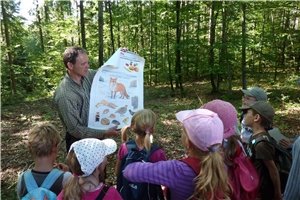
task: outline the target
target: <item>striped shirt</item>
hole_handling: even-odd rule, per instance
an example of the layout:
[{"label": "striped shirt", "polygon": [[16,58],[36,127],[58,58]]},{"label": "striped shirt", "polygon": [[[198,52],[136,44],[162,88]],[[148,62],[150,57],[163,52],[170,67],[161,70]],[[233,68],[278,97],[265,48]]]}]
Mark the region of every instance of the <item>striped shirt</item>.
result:
[{"label": "striped shirt", "polygon": [[88,123],[90,100],[90,92],[93,80],[94,77],[97,71],[90,69],[88,74],[86,77],[82,77],[81,85],[72,80],[67,73],[55,91],[53,99],[56,106],[59,112],[59,116],[64,127],[66,132],[67,132],[76,138],[98,138],[102,139],[104,130],[100,130],[88,128]]},{"label": "striped shirt", "polygon": [[290,171],[289,176],[285,190],[283,198],[283,200],[289,200],[300,199],[300,175],[299,171],[300,167],[300,137],[298,137],[293,146],[292,155],[293,153],[293,161],[292,166]]},{"label": "striped shirt", "polygon": [[133,182],[148,182],[153,184],[164,185],[170,189],[171,197],[172,200],[180,200],[187,199],[193,194],[195,186],[193,180],[196,176],[196,174],[191,167],[189,167],[186,163],[176,160],[171,160],[167,161],[162,161],[154,163],[141,163],[139,162],[133,163],[127,166],[126,167],[123,174],[125,178]]}]

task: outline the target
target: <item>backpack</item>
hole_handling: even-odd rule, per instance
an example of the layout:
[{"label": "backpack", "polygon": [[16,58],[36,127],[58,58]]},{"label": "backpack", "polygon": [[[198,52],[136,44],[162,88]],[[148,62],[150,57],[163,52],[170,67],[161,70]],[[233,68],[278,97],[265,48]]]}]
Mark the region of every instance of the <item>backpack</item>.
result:
[{"label": "backpack", "polygon": [[255,139],[254,145],[255,147],[258,143],[263,141],[268,142],[274,146],[275,148],[275,159],[274,161],[279,173],[281,186],[281,192],[284,193],[288,178],[289,174],[292,164],[292,157],[288,150],[281,146],[277,144],[276,140],[270,136],[266,135],[264,135],[260,137]]},{"label": "backpack", "polygon": [[248,157],[246,152],[241,141],[237,140],[238,143],[240,148],[237,148],[235,155],[233,159],[233,165],[229,167],[229,171],[228,172],[231,185],[233,190],[233,194],[232,199],[241,200],[251,200],[255,199],[258,195],[259,185],[260,182],[258,173],[251,160],[250,157]]},{"label": "backpack", "polygon": [[127,165],[136,162],[151,162],[150,155],[154,152],[160,148],[156,145],[152,145],[151,149],[148,153],[144,147],[140,152],[134,140],[132,140],[125,143],[128,150],[128,152],[124,157],[121,162],[117,177],[117,189],[121,195],[124,200],[148,200],[164,199],[163,193],[160,185],[157,185],[149,183],[136,183],[128,181],[123,175],[123,171]]},{"label": "backpack", "polygon": [[31,170],[28,171],[24,173],[24,179],[26,187],[26,188],[28,192],[23,198],[22,196],[22,200],[56,200],[57,196],[55,193],[50,190],[50,189],[63,172],[57,169],[53,169],[47,176],[40,187],[39,188],[32,174]]}]

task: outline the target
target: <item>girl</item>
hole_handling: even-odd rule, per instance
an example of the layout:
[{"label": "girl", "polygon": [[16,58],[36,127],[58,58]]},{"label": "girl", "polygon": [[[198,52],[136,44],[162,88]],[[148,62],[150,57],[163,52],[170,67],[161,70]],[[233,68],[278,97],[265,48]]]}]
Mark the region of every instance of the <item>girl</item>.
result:
[{"label": "girl", "polygon": [[128,165],[124,171],[124,175],[128,180],[136,182],[146,182],[164,185],[169,188],[171,200],[194,199],[230,199],[231,189],[221,153],[221,145],[223,138],[223,125],[217,114],[205,109],[199,109],[195,110],[190,110],[182,111],[176,114],[177,119],[183,124],[182,143],[188,152],[189,158],[181,160],[171,160],[163,162],[151,163],[135,163]]},{"label": "girl", "polygon": [[[256,199],[258,193],[259,179],[258,175],[250,159],[242,143],[242,140],[238,134],[236,134],[236,130],[237,112],[234,106],[230,103],[225,101],[219,100],[213,100],[204,105],[203,108],[215,112],[219,117],[222,120],[224,128],[223,133],[223,141],[224,161],[227,167],[228,175],[232,185],[233,191],[231,198],[232,200],[247,199]],[[241,161],[243,161],[244,167],[248,165],[248,168],[243,168],[243,171],[238,172],[237,167],[238,163],[235,163],[242,153],[245,158]],[[249,189],[249,191],[246,191],[242,188],[250,188],[249,185],[253,186],[253,189]],[[242,182],[240,181],[239,176],[242,174],[244,178]],[[245,171],[248,169],[250,171]]]},{"label": "girl", "polygon": [[[119,149],[117,156],[117,161],[115,169],[115,174],[118,175],[118,173],[122,158],[128,153],[128,150],[126,146],[127,137],[127,133],[129,129],[133,131],[135,134],[135,140],[134,140],[137,146],[140,150],[144,148],[144,146],[148,152],[151,148],[151,139],[152,135],[155,131],[156,121],[156,116],[155,114],[152,110],[148,109],[143,109],[138,111],[133,115],[133,116],[131,120],[131,125],[129,126],[124,126],[121,130],[122,143]],[[159,149],[150,155],[151,162],[154,163],[159,161],[166,160],[166,156],[163,150]]]},{"label": "girl", "polygon": [[99,199],[108,200],[112,199],[117,200],[121,200],[122,198],[114,187],[108,187],[104,186],[104,169],[107,163],[107,155],[111,154],[116,151],[117,147],[115,140],[109,139],[102,140],[91,138],[87,138],[74,142],[71,146],[67,158],[70,168],[74,174],[68,181],[64,187],[63,191],[60,193],[57,199],[60,200],[92,200]]}]

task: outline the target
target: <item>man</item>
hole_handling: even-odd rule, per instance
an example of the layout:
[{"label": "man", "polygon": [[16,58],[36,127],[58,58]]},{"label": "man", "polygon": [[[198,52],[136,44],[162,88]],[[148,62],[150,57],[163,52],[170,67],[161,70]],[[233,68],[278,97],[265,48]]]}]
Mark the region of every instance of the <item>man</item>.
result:
[{"label": "man", "polygon": [[66,49],[63,55],[63,62],[67,69],[66,75],[65,76],[57,88],[54,94],[54,101],[57,107],[59,112],[59,116],[64,127],[66,131],[66,147],[68,152],[70,147],[72,143],[83,138],[97,138],[102,139],[106,136],[113,136],[117,135],[121,132],[117,130],[117,126],[111,128],[107,130],[100,130],[96,129],[88,128],[88,121],[90,101],[90,93],[93,79],[97,71],[89,69],[89,61],[86,50],[82,48],[73,46]]},{"label": "man", "polygon": [[[257,101],[267,101],[267,95],[265,91],[259,87],[255,86],[247,90],[243,90],[241,91],[245,94],[244,95],[242,98],[242,106],[248,106],[253,103]],[[245,126],[244,119],[244,114],[242,113],[240,121],[242,126],[241,135],[242,140],[248,144],[250,137],[253,133],[252,129],[249,127]]]}]

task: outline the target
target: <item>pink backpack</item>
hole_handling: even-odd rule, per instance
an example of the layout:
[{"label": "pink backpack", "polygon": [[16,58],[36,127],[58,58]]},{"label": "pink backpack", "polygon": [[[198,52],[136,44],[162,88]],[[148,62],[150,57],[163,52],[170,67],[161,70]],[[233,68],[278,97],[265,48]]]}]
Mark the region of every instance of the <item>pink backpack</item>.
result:
[{"label": "pink backpack", "polygon": [[239,144],[239,145],[236,151],[235,157],[233,160],[233,164],[234,165],[229,168],[229,178],[231,182],[231,184],[233,188],[233,195],[232,200],[252,200],[256,199],[258,195],[259,183],[259,176],[252,162],[248,156],[242,144],[239,140],[237,140]]}]

